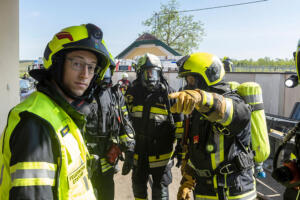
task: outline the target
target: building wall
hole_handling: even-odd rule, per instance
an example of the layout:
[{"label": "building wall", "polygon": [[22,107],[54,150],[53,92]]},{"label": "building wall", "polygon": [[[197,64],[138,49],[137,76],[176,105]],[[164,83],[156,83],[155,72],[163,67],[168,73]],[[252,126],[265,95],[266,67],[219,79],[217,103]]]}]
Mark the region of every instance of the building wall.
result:
[{"label": "building wall", "polygon": [[168,56],[168,54],[164,51],[158,47],[153,45],[154,46],[149,46],[148,44],[148,47],[142,46],[135,48],[126,55],[121,59],[133,59],[137,56],[140,56],[145,54],[146,53],[151,53],[158,56]]},{"label": "building wall", "polygon": [[0,34],[0,72],[0,97],[1,101],[0,106],[0,135],[6,124],[7,120],[7,116],[10,109],[20,101],[19,92],[18,68],[19,66],[19,0],[0,0],[0,25],[1,29]]},{"label": "building wall", "polygon": [[[226,81],[236,81],[240,83],[252,81],[259,83],[262,88],[265,111],[267,113],[269,113],[282,116],[289,117],[295,103],[296,102],[300,102],[300,86],[293,88],[285,88],[284,83],[285,79],[290,75],[282,73],[252,73],[242,72],[236,73],[227,73],[224,79]],[[178,90],[183,84],[182,79],[177,78],[177,73],[169,72],[171,73],[166,72],[164,75],[168,81],[170,86],[176,90]],[[115,83],[121,78],[122,72],[115,72],[113,78],[113,82]],[[135,72],[127,72],[131,81],[135,79]]]}]

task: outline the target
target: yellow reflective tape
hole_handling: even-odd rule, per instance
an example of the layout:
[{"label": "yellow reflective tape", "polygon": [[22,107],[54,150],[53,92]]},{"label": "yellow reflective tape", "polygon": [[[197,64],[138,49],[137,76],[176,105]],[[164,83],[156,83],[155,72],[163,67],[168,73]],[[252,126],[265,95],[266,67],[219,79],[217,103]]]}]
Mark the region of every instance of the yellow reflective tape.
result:
[{"label": "yellow reflective tape", "polygon": [[123,110],[128,108],[126,106],[122,106],[121,109]]},{"label": "yellow reflective tape", "polygon": [[212,107],[214,103],[214,99],[212,94],[210,93],[208,93],[207,99],[208,97],[208,102],[209,108],[213,108]]},{"label": "yellow reflective tape", "polygon": [[141,118],[142,116],[142,112],[132,112],[131,115],[132,117]]},{"label": "yellow reflective tape", "polygon": [[137,160],[138,160],[138,154],[134,154],[134,159]]},{"label": "yellow reflective tape", "polygon": [[215,189],[217,189],[218,186],[217,181],[217,175],[214,175],[213,180],[213,184]]},{"label": "yellow reflective tape", "polygon": [[178,126],[178,128],[183,126],[183,121],[179,121],[181,122],[176,122],[175,124],[177,128]]},{"label": "yellow reflective tape", "polygon": [[150,163],[151,162],[160,161],[165,160],[171,158],[171,157],[173,153],[174,152],[170,152],[170,153],[159,155],[159,158],[158,158],[155,156],[149,156],[148,158]]},{"label": "yellow reflective tape", "polygon": [[202,91],[202,105],[206,105],[207,101],[207,93],[204,91]]},{"label": "yellow reflective tape", "polygon": [[168,110],[155,107],[151,107],[150,112],[151,113],[160,114],[164,115],[168,115]]},{"label": "yellow reflective tape", "polygon": [[153,162],[150,162],[149,165],[150,168],[153,168],[165,166],[169,163],[169,159],[165,160]]},{"label": "yellow reflective tape", "polygon": [[135,200],[148,200],[145,198],[135,198]]},{"label": "yellow reflective tape", "polygon": [[176,133],[175,136],[177,139],[181,139],[182,137],[182,133]]},{"label": "yellow reflective tape", "polygon": [[124,115],[128,115],[128,114],[127,110],[125,113],[124,111]]},{"label": "yellow reflective tape", "polygon": [[290,156],[290,160],[295,160],[297,158],[295,154],[291,153]]},{"label": "yellow reflective tape", "polygon": [[176,128],[175,133],[183,133],[184,132],[184,128]]},{"label": "yellow reflective tape", "polygon": [[143,110],[143,106],[133,106],[132,108],[132,112],[140,111],[141,113]]},{"label": "yellow reflective tape", "polygon": [[12,187],[25,186],[36,186],[47,185],[54,186],[55,184],[55,179],[43,178],[29,178],[27,179],[15,179],[12,183]]},{"label": "yellow reflective tape", "polygon": [[213,196],[201,195],[197,195],[196,193],[196,200],[208,200],[213,199],[217,200],[219,198],[217,196]]},{"label": "yellow reflective tape", "polygon": [[105,172],[112,168],[112,166],[110,165],[106,165],[108,166],[102,166],[102,172]]},{"label": "yellow reflective tape", "polygon": [[125,141],[127,141],[128,137],[125,133],[124,135],[119,136],[120,140]]},{"label": "yellow reflective tape", "polygon": [[220,122],[223,126],[227,126],[232,122],[233,112],[233,106],[232,99],[226,98],[225,99],[226,103],[225,114],[224,112],[224,117]]},{"label": "yellow reflective tape", "polygon": [[228,199],[241,200],[255,199],[257,195],[256,193],[256,189],[255,188],[249,192],[247,192],[247,193],[235,196],[228,196]]},{"label": "yellow reflective tape", "polygon": [[220,146],[219,145],[220,148],[220,162],[219,160],[220,163],[224,161],[224,135],[220,134],[219,137],[220,144],[219,142]]},{"label": "yellow reflective tape", "polygon": [[24,170],[22,169],[44,169],[49,170],[56,171],[57,167],[57,165],[52,163],[44,162],[20,162],[10,167],[10,173],[14,173],[16,170],[20,169]]}]

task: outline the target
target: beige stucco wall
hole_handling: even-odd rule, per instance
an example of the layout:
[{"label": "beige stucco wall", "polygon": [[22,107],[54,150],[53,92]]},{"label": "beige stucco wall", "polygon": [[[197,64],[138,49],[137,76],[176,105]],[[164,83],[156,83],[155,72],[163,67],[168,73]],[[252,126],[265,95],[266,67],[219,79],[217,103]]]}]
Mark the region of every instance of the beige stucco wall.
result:
[{"label": "beige stucco wall", "polygon": [[7,119],[7,115],[10,109],[19,102],[19,84],[18,77],[19,55],[19,0],[0,0],[0,25],[1,29],[0,34],[0,72],[0,97],[1,101],[0,106],[0,135],[6,124]]}]

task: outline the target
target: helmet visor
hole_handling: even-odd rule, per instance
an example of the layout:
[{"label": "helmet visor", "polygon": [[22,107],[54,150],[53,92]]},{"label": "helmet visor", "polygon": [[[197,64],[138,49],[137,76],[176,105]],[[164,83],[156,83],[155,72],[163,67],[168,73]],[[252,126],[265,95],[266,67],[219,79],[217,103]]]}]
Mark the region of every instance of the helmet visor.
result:
[{"label": "helmet visor", "polygon": [[158,70],[154,68],[145,68],[142,74],[143,81],[144,79],[147,82],[159,81],[160,79],[160,77],[159,70]]}]

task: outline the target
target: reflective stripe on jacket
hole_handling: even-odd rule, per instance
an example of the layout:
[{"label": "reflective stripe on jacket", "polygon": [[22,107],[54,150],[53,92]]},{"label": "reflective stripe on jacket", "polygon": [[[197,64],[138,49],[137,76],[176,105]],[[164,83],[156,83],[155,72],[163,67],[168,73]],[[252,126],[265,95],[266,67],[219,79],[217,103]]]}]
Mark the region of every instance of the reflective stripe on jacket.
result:
[{"label": "reflective stripe on jacket", "polygon": [[[12,109],[9,115],[7,127],[1,136],[0,145],[0,167],[1,171],[0,186],[0,199],[9,199],[10,192],[14,187],[51,186],[55,187],[55,195],[57,199],[62,200],[76,199],[80,200],[87,199],[96,199],[93,190],[92,186],[87,174],[87,160],[88,152],[79,129],[69,115],[51,99],[46,95],[40,92],[36,92]],[[60,156],[61,157],[55,158],[59,164],[44,162],[40,162],[37,160],[23,162],[19,162],[11,166],[10,164],[11,158],[11,150],[10,146],[11,136],[14,130],[21,120],[20,114],[27,112],[32,116],[38,117],[49,125],[53,145],[58,143]],[[51,155],[53,152],[49,152]]]}]

